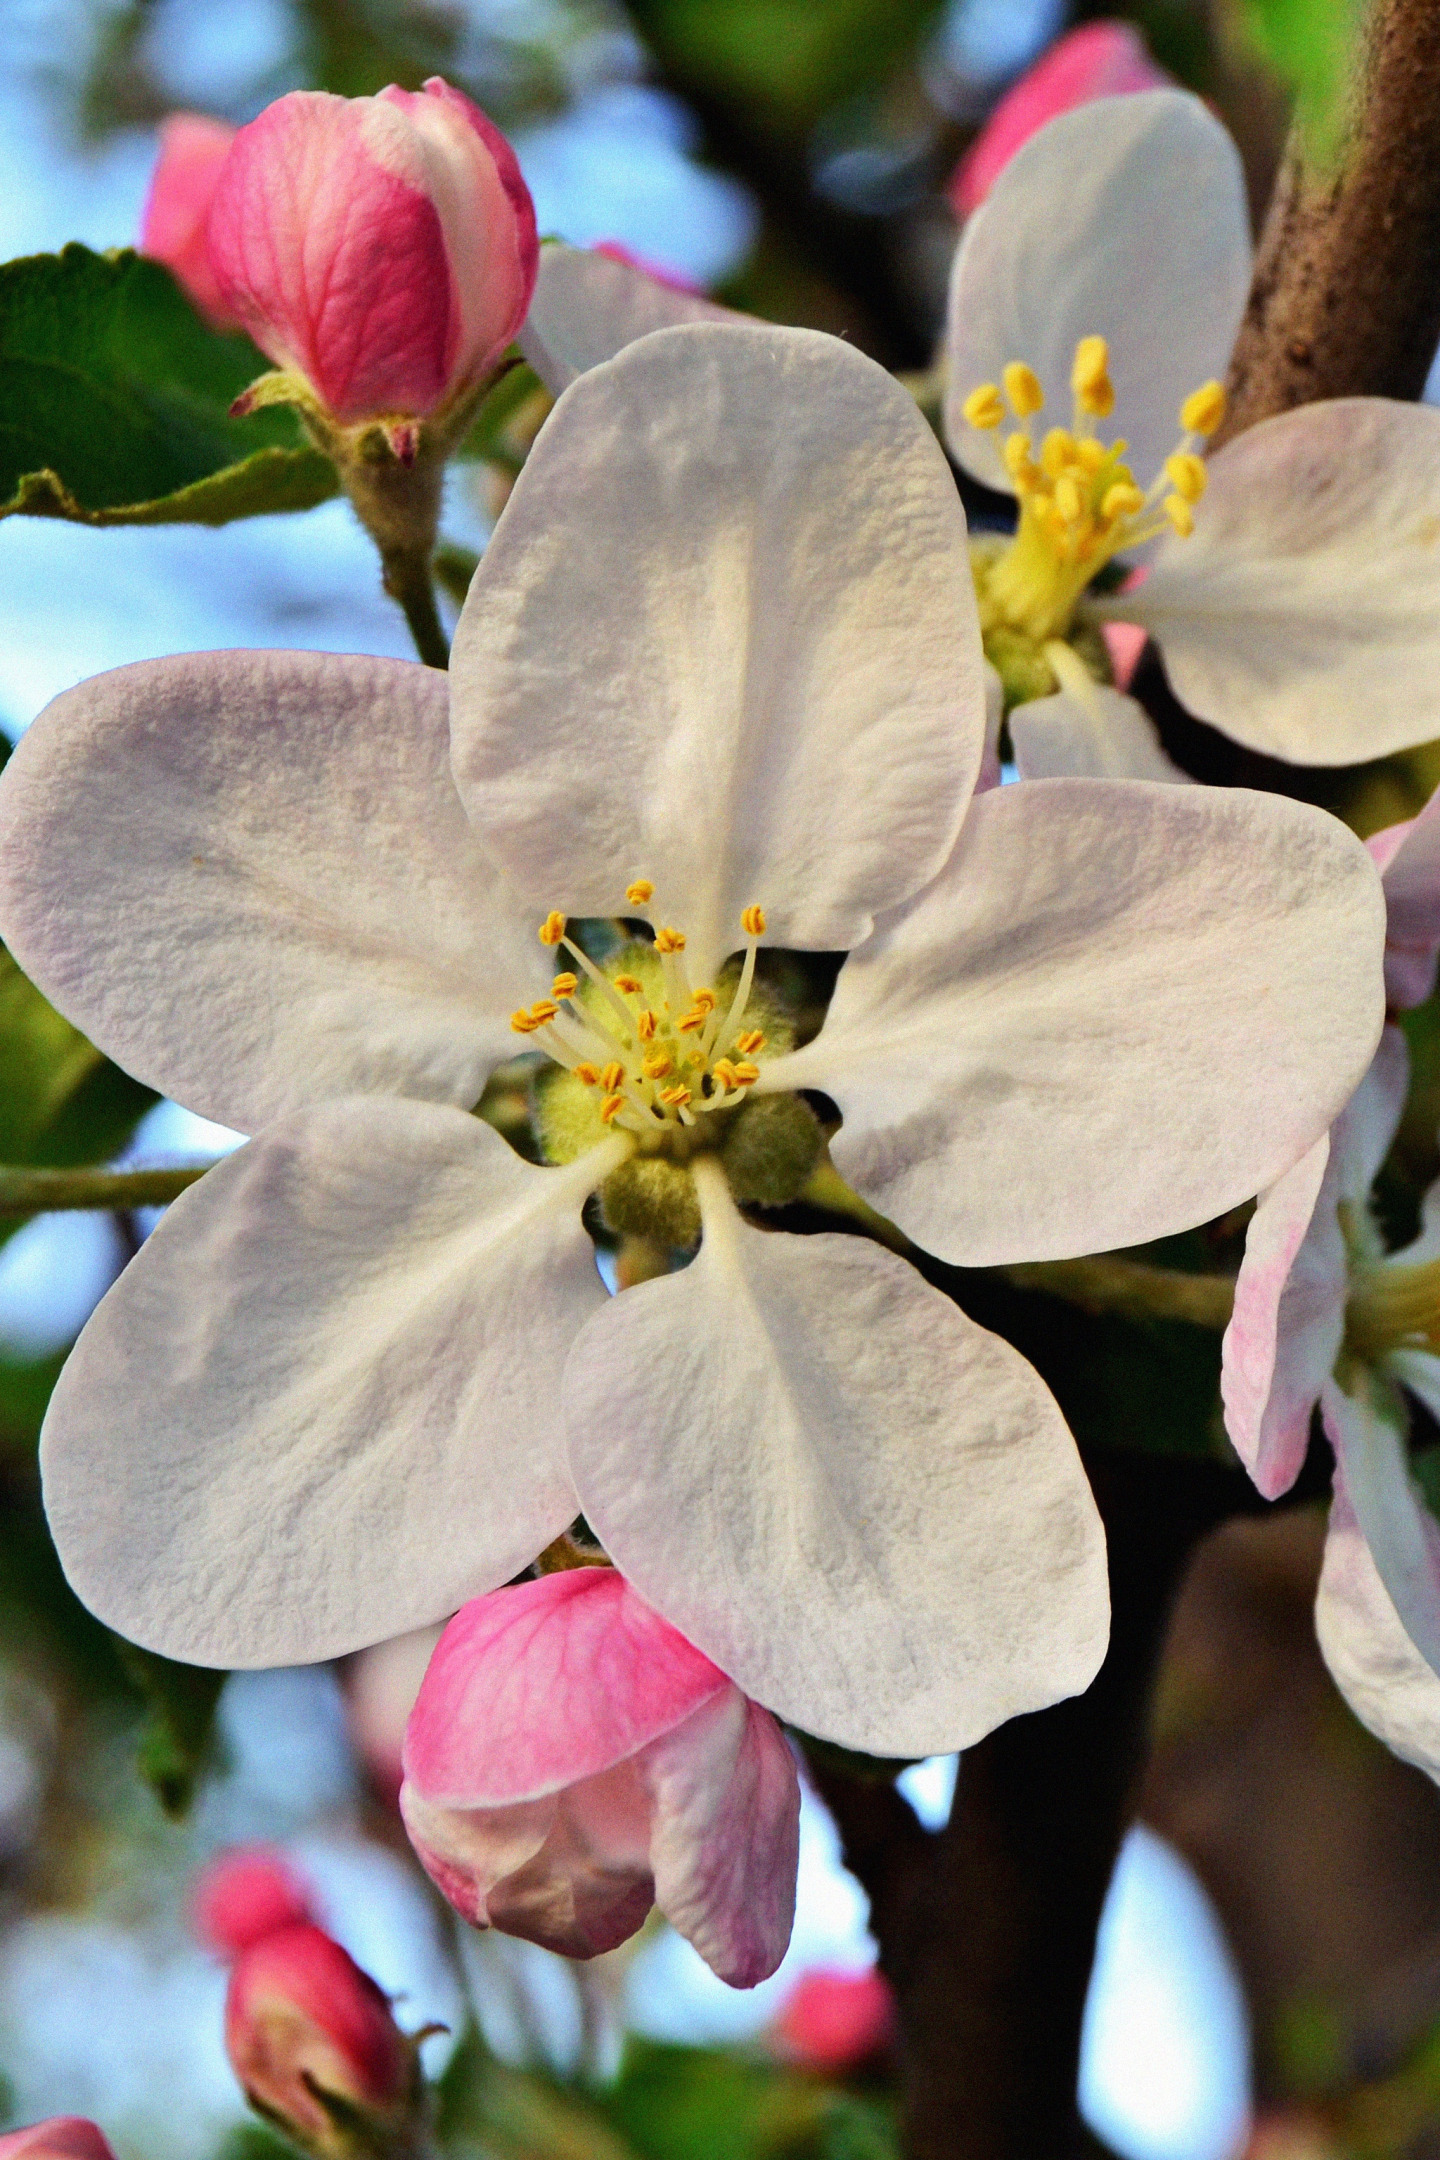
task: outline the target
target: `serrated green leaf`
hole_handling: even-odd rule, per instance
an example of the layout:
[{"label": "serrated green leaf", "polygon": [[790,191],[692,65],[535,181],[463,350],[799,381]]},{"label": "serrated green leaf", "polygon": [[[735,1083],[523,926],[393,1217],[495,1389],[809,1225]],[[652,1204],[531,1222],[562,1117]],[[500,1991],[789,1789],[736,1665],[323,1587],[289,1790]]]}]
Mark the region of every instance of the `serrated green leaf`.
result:
[{"label": "serrated green leaf", "polygon": [[167,1815],[177,1819],[187,1811],[211,1741],[215,1712],[226,1673],[189,1666],[148,1651],[117,1636],[114,1643],[124,1670],[146,1704],[147,1714],[139,1745],[139,1769]]},{"label": "serrated green leaf", "polygon": [[74,243],[55,255],[29,257],[0,266],[0,513],[55,516],[95,524],[229,521],[233,518],[309,507],[338,492],[333,466],[307,442],[293,413],[279,408],[232,420],[228,405],[267,365],[250,340],[208,329],[165,268],[128,251],[103,256]]}]

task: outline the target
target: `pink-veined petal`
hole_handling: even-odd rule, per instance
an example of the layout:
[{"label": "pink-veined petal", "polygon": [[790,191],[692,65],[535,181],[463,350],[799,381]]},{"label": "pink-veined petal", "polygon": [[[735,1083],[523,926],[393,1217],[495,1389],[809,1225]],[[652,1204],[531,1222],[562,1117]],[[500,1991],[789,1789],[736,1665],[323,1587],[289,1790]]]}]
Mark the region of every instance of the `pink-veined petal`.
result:
[{"label": "pink-veined petal", "polygon": [[1335,1207],[1337,1194],[1324,1183],[1331,1150],[1327,1134],[1261,1196],[1246,1233],[1245,1253],[1236,1282],[1234,1313],[1223,1338],[1221,1385],[1227,1432],[1261,1493],[1272,1499],[1290,1488],[1304,1463],[1313,1411],[1335,1363],[1343,1335],[1348,1278],[1344,1244]]}]

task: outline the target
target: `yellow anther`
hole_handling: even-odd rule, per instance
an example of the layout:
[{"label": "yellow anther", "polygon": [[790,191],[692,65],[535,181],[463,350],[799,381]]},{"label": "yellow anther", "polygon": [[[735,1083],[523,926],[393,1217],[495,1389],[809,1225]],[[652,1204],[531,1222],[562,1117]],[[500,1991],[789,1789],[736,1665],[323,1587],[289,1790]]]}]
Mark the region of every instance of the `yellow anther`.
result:
[{"label": "yellow anther", "polygon": [[706,986],[694,991],[693,998],[694,1009],[707,1015],[714,1011],[717,1002],[715,992]]},{"label": "yellow anther", "polygon": [[601,1075],[594,1065],[588,1062],[582,1062],[573,1068],[575,1077],[587,1086],[595,1086],[600,1084]]},{"label": "yellow anther", "polygon": [[607,1092],[613,1092],[620,1087],[624,1077],[624,1068],[619,1062],[613,1061],[604,1067],[600,1075],[600,1083]]},{"label": "yellow anther", "polygon": [[678,1084],[661,1091],[659,1100],[668,1107],[679,1107],[688,1104],[691,1100],[691,1088],[682,1084]]},{"label": "yellow anther", "polygon": [[1054,427],[1046,433],[1041,446],[1040,463],[1046,475],[1052,479],[1058,478],[1075,459],[1077,447],[1075,439],[1070,431],[1061,427]]},{"label": "yellow anther", "polygon": [[627,886],[625,896],[630,905],[645,906],[653,896],[654,890],[653,883],[646,879],[639,879]]},{"label": "yellow anther", "polygon": [[647,1042],[653,1040],[659,1024],[657,1016],[653,1010],[645,1009],[639,1016],[636,1024],[640,1039]]},{"label": "yellow anther", "polygon": [[743,911],[741,919],[742,928],[747,936],[753,938],[763,937],[766,930],[766,918],[762,907],[752,904]]},{"label": "yellow anther", "polygon": [[1182,403],[1179,416],[1180,426],[1184,432],[1208,437],[1220,427],[1226,413],[1226,396],[1223,386],[1217,381],[1211,380],[1189,395]]},{"label": "yellow anther", "polygon": [[554,999],[541,999],[532,1004],[530,1016],[538,1026],[545,1025],[557,1015],[559,1008]]},{"label": "yellow anther", "polygon": [[522,1010],[512,1013],[510,1021],[511,1030],[518,1034],[527,1035],[536,1031],[541,1024],[529,1011]]},{"label": "yellow anther", "polygon": [[628,973],[614,977],[614,988],[628,995],[638,995],[643,993],[643,984],[636,978]]},{"label": "yellow anther", "polygon": [[642,1061],[642,1072],[647,1079],[656,1080],[667,1077],[674,1070],[673,1059],[668,1051],[661,1050],[649,1054]]},{"label": "yellow anther", "polygon": [[1175,492],[1186,502],[1192,504],[1199,502],[1204,495],[1208,482],[1208,473],[1203,460],[1193,453],[1177,451],[1165,459],[1165,471]]},{"label": "yellow anther", "polygon": [[1025,419],[1040,411],[1044,404],[1044,394],[1037,375],[1026,363],[1016,361],[1006,365],[1001,373],[1005,394],[1017,418]]},{"label": "yellow anther", "polygon": [[1100,468],[1113,454],[1110,448],[1094,437],[1087,437],[1078,443],[1076,453],[1078,463],[1085,472],[1092,475],[1098,472]]},{"label": "yellow anther", "polygon": [[1108,372],[1108,345],[1103,337],[1089,336],[1081,339],[1076,348],[1071,377],[1072,389],[1081,411],[1093,416],[1104,417],[1110,413],[1115,403],[1115,394]]},{"label": "yellow anther", "polygon": [[547,947],[557,946],[563,937],[566,923],[566,916],[558,911],[552,911],[541,926],[538,933],[540,942]]},{"label": "yellow anther", "polygon": [[1188,538],[1194,531],[1194,518],[1190,505],[1179,496],[1172,494],[1164,499],[1162,508],[1175,531],[1181,538]]},{"label": "yellow anther", "polygon": [[962,405],[963,416],[969,425],[979,430],[989,430],[999,427],[1005,419],[1005,406],[999,388],[991,382],[978,386],[968,394]]},{"label": "yellow anther", "polygon": [[563,1000],[572,996],[578,987],[578,977],[572,972],[560,972],[552,980],[552,994],[555,998]]},{"label": "yellow anther", "polygon": [[738,1036],[736,1043],[737,1050],[745,1057],[750,1057],[764,1046],[765,1038],[760,1030],[750,1030]]},{"label": "yellow anther", "polygon": [[736,1067],[728,1057],[722,1057],[716,1060],[712,1068],[712,1076],[726,1088],[736,1086]]},{"label": "yellow anther", "polygon": [[750,1085],[760,1077],[760,1068],[752,1062],[742,1060],[733,1067],[735,1083],[742,1086]]},{"label": "yellow anther", "polygon": [[1079,520],[1083,505],[1083,500],[1078,482],[1068,473],[1061,476],[1056,482],[1054,493],[1055,505],[1061,516],[1068,524]]},{"label": "yellow anther", "polygon": [[1139,487],[1127,482],[1116,482],[1107,489],[1102,499],[1100,507],[1102,517],[1109,522],[1138,515],[1145,505],[1145,494]]},{"label": "yellow anther", "polygon": [[657,930],[655,937],[655,950],[662,954],[677,953],[685,949],[686,940],[684,934],[675,928],[667,926]]},{"label": "yellow anther", "polygon": [[619,1093],[612,1093],[604,1099],[600,1109],[601,1121],[607,1124],[611,1122],[625,1106],[625,1096]]},{"label": "yellow anther", "polygon": [[694,1032],[706,1025],[709,1015],[704,1007],[696,1007],[683,1015],[675,1024],[678,1033]]},{"label": "yellow anther", "polygon": [[1003,447],[1002,455],[1006,468],[1017,488],[1032,485],[1039,475],[1032,456],[1032,447],[1028,438],[1024,433],[1017,431],[1008,436]]}]

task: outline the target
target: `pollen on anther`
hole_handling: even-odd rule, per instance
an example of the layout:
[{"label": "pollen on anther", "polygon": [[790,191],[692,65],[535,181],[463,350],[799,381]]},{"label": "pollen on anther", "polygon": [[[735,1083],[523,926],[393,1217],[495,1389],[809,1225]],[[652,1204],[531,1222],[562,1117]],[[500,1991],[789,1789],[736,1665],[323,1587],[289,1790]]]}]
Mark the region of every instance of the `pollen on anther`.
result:
[{"label": "pollen on anther", "polygon": [[644,878],[633,881],[627,888],[625,896],[628,903],[637,907],[646,905],[653,897],[654,887],[652,882]]},{"label": "pollen on anther", "polygon": [[1080,339],[1076,347],[1071,378],[1072,388],[1081,410],[1090,415],[1103,418],[1113,410],[1115,394],[1108,372],[1108,344],[1102,336],[1088,336]]},{"label": "pollen on anther", "polygon": [[681,1083],[661,1091],[659,1100],[668,1107],[680,1107],[688,1104],[691,1099],[691,1089]]},{"label": "pollen on anther", "polygon": [[748,1060],[736,1064],[733,1069],[736,1083],[742,1086],[749,1085],[760,1078],[760,1068]]},{"label": "pollen on anther", "polygon": [[759,938],[765,934],[766,926],[766,919],[763,908],[757,904],[752,904],[743,911],[741,919],[742,928],[748,937]]},{"label": "pollen on anther", "polygon": [[678,1033],[696,1032],[705,1025],[709,1016],[707,1010],[697,1006],[683,1015],[675,1024]]},{"label": "pollen on anther", "polygon": [[612,1122],[625,1105],[625,1096],[619,1093],[612,1093],[605,1098],[600,1109],[601,1121],[607,1124]]},{"label": "pollen on anther", "polygon": [[667,1077],[673,1071],[673,1060],[669,1052],[661,1050],[647,1055],[642,1062],[642,1072],[647,1079],[655,1080]]},{"label": "pollen on anther", "polygon": [[595,1086],[600,1084],[601,1075],[595,1066],[588,1062],[582,1062],[573,1068],[575,1077],[587,1086]]},{"label": "pollen on anther", "polygon": [[578,977],[572,972],[561,972],[554,977],[552,984],[552,995],[558,999],[567,999],[572,996],[578,987]]},{"label": "pollen on anther", "polygon": [[968,394],[962,405],[963,416],[969,425],[981,430],[988,430],[1001,426],[1005,417],[1005,406],[999,388],[990,382],[978,386]]},{"label": "pollen on anther", "polygon": [[1183,538],[1188,538],[1194,531],[1194,516],[1189,504],[1177,494],[1172,494],[1164,499],[1161,507],[1176,533]]},{"label": "pollen on anther", "polygon": [[563,938],[566,922],[566,916],[558,911],[550,911],[538,932],[540,942],[547,947],[557,946]]},{"label": "pollen on anther", "polygon": [[1203,459],[1191,452],[1177,451],[1165,459],[1165,472],[1176,493],[1187,503],[1194,504],[1200,501],[1206,490],[1208,475]]},{"label": "pollen on anther", "polygon": [[1007,364],[1001,373],[1005,393],[1016,416],[1022,420],[1042,410],[1044,403],[1044,393],[1038,378],[1033,369],[1023,362],[1014,361]]},{"label": "pollen on anther", "polygon": [[717,1002],[715,992],[706,986],[694,991],[693,1002],[695,1010],[708,1014],[714,1011]]},{"label": "pollen on anther", "polygon": [[1181,404],[1179,416],[1180,426],[1184,432],[1208,437],[1218,429],[1225,416],[1226,406],[1226,394],[1222,385],[1216,380],[1211,380],[1189,395]]},{"label": "pollen on anther", "polygon": [[657,930],[654,941],[656,951],[663,955],[677,953],[685,949],[686,940],[684,934],[671,926],[664,926]]},{"label": "pollen on anther", "polygon": [[621,992],[628,995],[640,995],[643,990],[643,985],[635,976],[627,974],[621,974],[614,977],[614,987]]},{"label": "pollen on anther", "polygon": [[624,1067],[618,1062],[613,1061],[604,1067],[600,1075],[600,1083],[609,1093],[619,1088],[624,1077]]},{"label": "pollen on anther", "polygon": [[760,1030],[751,1030],[739,1035],[736,1041],[736,1047],[743,1057],[750,1057],[764,1046],[765,1038]]},{"label": "pollen on anther", "polygon": [[651,1010],[647,1009],[639,1015],[636,1025],[640,1039],[647,1042],[653,1040],[658,1026],[657,1015]]},{"label": "pollen on anther", "polygon": [[1145,506],[1144,491],[1131,483],[1115,482],[1106,491],[1101,502],[1101,514],[1108,522],[1137,515]]},{"label": "pollen on anther", "polygon": [[557,1015],[559,1008],[554,999],[539,999],[530,1008],[530,1016],[537,1026],[545,1025]]},{"label": "pollen on anther", "polygon": [[518,1034],[525,1035],[536,1032],[541,1023],[527,1010],[519,1010],[511,1014],[510,1023],[511,1030]]}]

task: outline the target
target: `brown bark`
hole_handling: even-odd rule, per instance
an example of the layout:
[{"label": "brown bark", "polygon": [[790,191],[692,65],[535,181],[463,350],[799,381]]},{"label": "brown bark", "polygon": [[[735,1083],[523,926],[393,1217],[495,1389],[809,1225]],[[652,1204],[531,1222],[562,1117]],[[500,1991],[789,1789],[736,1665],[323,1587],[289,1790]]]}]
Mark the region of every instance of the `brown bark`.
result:
[{"label": "brown bark", "polygon": [[1431,0],[1376,0],[1366,23],[1353,103],[1337,153],[1324,161],[1296,125],[1261,237],[1252,290],[1230,368],[1230,411],[1220,441],[1272,415],[1316,399],[1355,395],[1418,398],[1440,339],[1440,11]]}]

